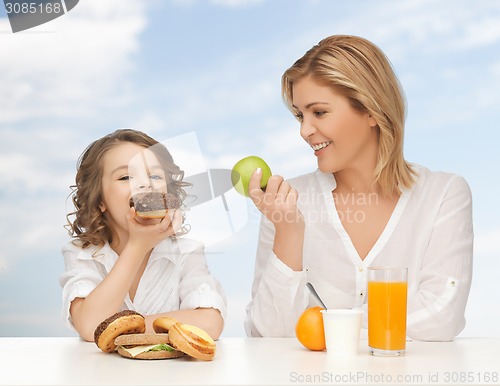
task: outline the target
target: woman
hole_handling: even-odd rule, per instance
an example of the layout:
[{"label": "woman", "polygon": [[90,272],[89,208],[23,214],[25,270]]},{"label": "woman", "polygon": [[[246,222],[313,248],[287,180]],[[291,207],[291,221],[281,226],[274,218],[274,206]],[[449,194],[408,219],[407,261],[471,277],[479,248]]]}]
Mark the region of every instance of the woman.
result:
[{"label": "woman", "polygon": [[293,336],[296,321],[304,309],[317,304],[307,291],[306,283],[311,281],[329,308],[366,308],[368,266],[408,266],[408,306],[407,335],[413,339],[443,341],[452,340],[465,326],[464,312],[471,282],[473,233],[472,226],[472,201],[469,187],[463,177],[441,172],[433,172],[424,167],[408,163],[403,156],[403,138],[405,115],[405,104],[402,90],[389,61],[380,49],[367,40],[353,36],[331,36],[321,41],[285,72],[282,78],[282,90],[285,102],[300,123],[300,134],[311,147],[318,162],[318,171],[285,181],[279,176],[271,176],[265,192],[259,189],[260,171],[255,171],[250,184],[251,198],[263,215],[260,232],[251,302],[247,308],[246,331],[249,336]]}]

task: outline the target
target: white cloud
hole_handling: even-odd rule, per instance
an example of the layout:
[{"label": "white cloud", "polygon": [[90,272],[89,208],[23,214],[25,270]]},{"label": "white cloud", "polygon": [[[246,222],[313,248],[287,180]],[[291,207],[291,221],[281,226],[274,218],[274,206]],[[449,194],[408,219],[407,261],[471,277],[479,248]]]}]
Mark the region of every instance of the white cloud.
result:
[{"label": "white cloud", "polygon": [[147,110],[138,114],[139,116],[130,122],[130,128],[132,128],[143,131],[154,137],[158,137],[157,140],[162,140],[161,135],[164,135],[166,126],[166,123],[162,117],[156,112],[152,110]]},{"label": "white cloud", "polygon": [[[279,100],[279,90],[270,83],[268,76],[253,76],[251,81],[243,69],[248,69],[248,64],[238,58],[229,58],[230,63],[226,62],[220,68],[210,69],[200,74],[191,74],[176,81],[171,81],[168,86],[162,92],[166,107],[165,115],[169,117],[168,122],[164,122],[167,128],[184,127],[196,127],[198,131],[202,131],[215,122],[236,118],[239,114],[259,114],[265,108]],[[236,131],[225,129],[234,135]],[[235,93],[235,84],[239,86]]]},{"label": "white cloud", "polygon": [[216,6],[235,8],[250,6],[251,6],[263,3],[266,0],[210,0],[210,3]]},{"label": "white cloud", "polygon": [[370,3],[366,3],[362,12],[354,12],[346,17],[335,20],[334,25],[319,23],[317,27],[297,37],[298,41],[305,39],[313,39],[317,36],[322,38],[334,33],[343,33],[359,35],[367,38],[379,45],[387,52],[392,61],[411,61],[413,57],[431,54],[470,50],[471,48],[492,45],[500,41],[500,4],[496,1],[483,1],[479,6],[471,7],[467,0],[447,1],[426,0],[414,2],[394,2],[390,0]]},{"label": "white cloud", "polygon": [[14,196],[3,197],[0,207],[0,211],[6,220],[0,227],[0,245],[5,246],[0,252],[0,270],[6,272],[15,264],[18,258],[36,257],[45,253],[52,254],[55,250],[58,255],[60,248],[68,239],[67,233],[63,228],[66,222],[66,214],[69,210],[66,206],[66,194],[51,194],[46,197],[41,198],[37,195],[29,195],[20,193],[21,200]]},{"label": "white cloud", "polygon": [[0,145],[0,178],[3,182],[1,189],[2,193],[17,194],[15,193],[33,194],[43,192],[60,192],[63,185],[65,190],[74,178],[74,169],[68,171],[67,164],[76,165],[76,160],[82,149],[78,147],[77,132],[72,132],[60,127],[53,127],[50,131],[43,128],[30,130],[28,136],[25,131],[10,129],[0,130],[2,141]]},{"label": "white cloud", "polygon": [[[115,0],[108,0],[104,2],[81,1],[70,13],[49,23],[32,29],[27,33],[4,35],[0,41],[0,49],[3,58],[9,59],[0,61],[0,83],[4,92],[0,95],[0,123],[24,120],[36,117],[72,115],[73,116],[91,112],[93,107],[99,104],[120,103],[120,99],[110,98],[112,103],[106,99],[119,90],[118,96],[124,94],[127,82],[117,82],[132,66],[130,57],[138,48],[138,38],[146,23],[142,2]],[[8,29],[7,19],[2,19],[0,29]]]},{"label": "white cloud", "polygon": [[[260,4],[266,1],[264,0],[209,0],[209,4],[217,7],[232,8],[239,8],[251,6]],[[172,0],[172,3],[180,7],[192,7],[199,4],[204,0]]]},{"label": "white cloud", "polygon": [[500,18],[498,13],[499,9],[498,4],[496,9],[497,13],[492,15],[488,14],[472,22],[465,25],[463,39],[457,43],[456,47],[463,50],[493,44],[500,41]]}]

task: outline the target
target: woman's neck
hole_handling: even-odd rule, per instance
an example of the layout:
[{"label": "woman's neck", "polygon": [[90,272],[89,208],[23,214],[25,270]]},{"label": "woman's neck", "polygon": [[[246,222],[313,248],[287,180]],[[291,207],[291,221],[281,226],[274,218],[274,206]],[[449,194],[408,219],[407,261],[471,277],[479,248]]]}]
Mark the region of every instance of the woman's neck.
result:
[{"label": "woman's neck", "polygon": [[373,183],[374,172],[374,168],[359,169],[352,168],[348,169],[345,169],[334,173],[337,185],[336,190],[344,192],[365,193],[380,193],[380,187],[378,183]]}]

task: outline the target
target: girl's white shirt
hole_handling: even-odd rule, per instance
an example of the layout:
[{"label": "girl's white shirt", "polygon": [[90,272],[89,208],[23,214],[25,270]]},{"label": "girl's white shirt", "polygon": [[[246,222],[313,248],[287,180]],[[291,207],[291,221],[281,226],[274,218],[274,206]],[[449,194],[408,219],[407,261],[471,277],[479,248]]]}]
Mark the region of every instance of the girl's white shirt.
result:
[{"label": "girl's white shirt", "polygon": [[[293,271],[273,254],[274,225],[262,215],[251,301],[247,307],[245,329],[248,336],[294,336],[296,322],[305,308],[319,305],[306,288],[306,281],[312,283],[328,308],[360,308],[364,310],[362,336],[366,335],[367,319],[367,268],[371,266],[403,266],[408,268],[407,335],[414,340],[445,341],[453,339],[465,326],[464,314],[471,283],[473,251],[472,199],[468,183],[460,176],[442,172],[433,172],[419,165],[412,165],[418,174],[414,186],[403,191],[383,232],[363,261],[358,254],[342,224],[334,204],[332,192],[336,187],[335,175],[318,171],[289,180],[290,184],[299,192],[298,206],[304,216],[306,226],[303,251],[303,271]],[[376,200],[376,195],[354,196],[344,199]],[[363,213],[350,212],[350,221],[362,221]]]},{"label": "girl's white shirt", "polygon": [[[204,252],[204,245],[192,239],[183,238],[175,239],[169,238],[156,246],[152,252],[140,281],[133,302],[127,294],[121,310],[130,309],[145,315],[155,314],[183,309],[192,309],[200,307],[220,309],[222,317],[226,318],[227,304],[225,295],[219,282],[210,274]],[[62,249],[65,266],[65,270],[60,277],[60,284],[62,288],[62,315],[69,323],[73,327],[69,310],[72,301],[77,297],[84,298],[90,294],[111,270],[118,258],[116,253],[107,243],[101,248],[93,246],[84,249],[69,242]]]}]

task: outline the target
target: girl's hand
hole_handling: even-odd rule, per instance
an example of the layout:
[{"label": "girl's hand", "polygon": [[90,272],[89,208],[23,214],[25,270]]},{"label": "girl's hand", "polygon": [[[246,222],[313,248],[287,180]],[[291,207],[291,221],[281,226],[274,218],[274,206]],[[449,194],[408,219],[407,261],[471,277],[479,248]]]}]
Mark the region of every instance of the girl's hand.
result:
[{"label": "girl's hand", "polygon": [[252,175],[249,184],[249,195],[252,200],[261,213],[265,215],[274,225],[277,232],[288,229],[303,229],[304,225],[304,221],[303,216],[297,206],[298,196],[298,192],[287,182],[280,176],[274,175],[269,178],[265,192],[260,187],[260,183],[262,175],[260,167]]},{"label": "girl's hand", "polygon": [[181,210],[169,210],[167,216],[162,219],[145,219],[137,217],[134,208],[130,208],[129,212],[127,215],[129,238],[128,242],[137,248],[146,252],[153,248],[159,243],[167,238],[172,236],[181,229],[182,223],[182,214]]}]

